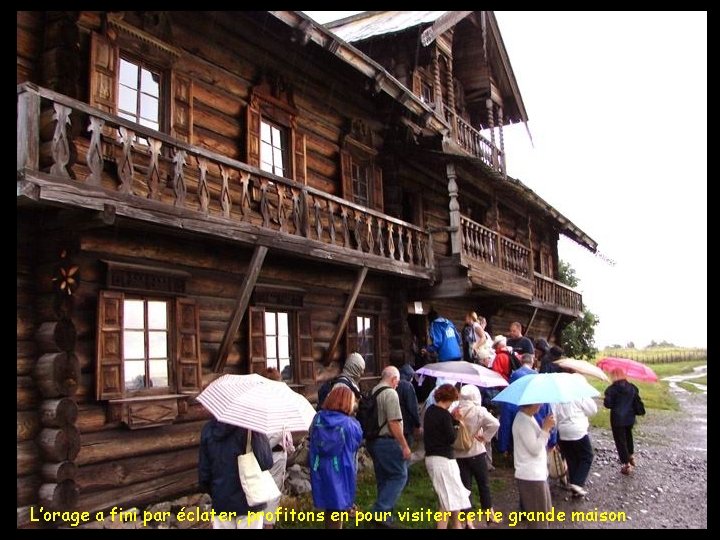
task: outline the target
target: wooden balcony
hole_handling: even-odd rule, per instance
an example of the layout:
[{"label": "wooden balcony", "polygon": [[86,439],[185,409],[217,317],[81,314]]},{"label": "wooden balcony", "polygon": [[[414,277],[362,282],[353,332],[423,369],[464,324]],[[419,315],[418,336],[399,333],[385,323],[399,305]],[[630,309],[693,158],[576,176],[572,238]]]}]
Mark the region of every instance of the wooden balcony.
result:
[{"label": "wooden balcony", "polygon": [[447,106],[443,106],[444,116],[451,126],[453,138],[460,147],[471,155],[482,160],[485,164],[501,173],[505,174],[505,162],[504,153],[489,141],[477,130]]},{"label": "wooden balcony", "polygon": [[30,84],[18,85],[17,144],[18,198],[107,212],[133,219],[224,238],[251,245],[266,245],[271,249],[297,254],[307,258],[328,260],[356,267],[364,266],[384,272],[432,281],[434,266],[431,235],[418,227],[288,179],[282,178],[208,150],[184,142],[49,90]]},{"label": "wooden balcony", "polygon": [[498,294],[513,296],[528,301],[532,301],[532,281],[530,271],[530,252],[528,248],[464,216],[461,216],[460,239],[460,266],[467,268],[467,275],[473,287],[478,286]]},{"label": "wooden balcony", "polygon": [[530,259],[529,261],[530,252],[528,248],[464,216],[461,216],[461,234],[462,254],[461,261],[465,264],[475,261],[480,261],[499,268],[524,279],[529,279]]},{"label": "wooden balcony", "polygon": [[579,316],[583,308],[581,295],[568,286],[535,272],[534,277],[533,304],[537,307],[543,307],[558,311],[574,316]]}]

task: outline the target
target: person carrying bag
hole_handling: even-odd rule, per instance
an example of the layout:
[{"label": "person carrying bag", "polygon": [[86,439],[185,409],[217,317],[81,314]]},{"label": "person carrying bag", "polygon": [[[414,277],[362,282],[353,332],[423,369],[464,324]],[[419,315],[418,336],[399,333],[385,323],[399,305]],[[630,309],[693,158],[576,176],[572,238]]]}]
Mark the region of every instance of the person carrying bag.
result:
[{"label": "person carrying bag", "polygon": [[245,453],[237,456],[238,471],[241,484],[249,505],[258,505],[279,497],[281,494],[271,474],[270,470],[261,470],[259,463],[252,450],[251,443],[252,431],[248,431]]}]

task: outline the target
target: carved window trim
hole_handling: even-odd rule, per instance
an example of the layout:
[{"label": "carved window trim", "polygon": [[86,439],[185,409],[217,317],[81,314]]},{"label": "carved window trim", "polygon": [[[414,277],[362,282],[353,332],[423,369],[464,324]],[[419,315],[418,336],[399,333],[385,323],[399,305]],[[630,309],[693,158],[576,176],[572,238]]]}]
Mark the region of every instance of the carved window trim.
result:
[{"label": "carved window trim", "polygon": [[[106,288],[99,292],[97,323],[97,347],[95,377],[96,399],[107,403],[109,420],[123,422],[131,429],[139,429],[171,424],[181,415],[187,412],[187,400],[202,389],[202,369],[201,362],[198,306],[195,301],[185,296],[186,282],[190,275],[186,272],[130,263],[102,260],[107,266]],[[123,339],[125,328],[122,311],[125,299],[160,300],[168,302],[167,338],[168,342],[168,387],[125,390]]]},{"label": "carved window trim", "polygon": [[356,198],[354,186],[355,186],[353,170],[360,168],[366,171],[367,177],[368,194],[367,207],[384,213],[384,202],[382,172],[377,160],[378,152],[375,148],[375,138],[371,129],[361,119],[353,119],[349,132],[343,137],[340,154],[341,160],[341,175],[342,195],[344,199],[364,206],[364,202]]},{"label": "carved window trim", "polygon": [[186,282],[192,276],[188,272],[144,265],[106,260],[101,261],[107,265],[106,282],[107,289],[115,289],[133,293],[152,294],[157,294],[169,296],[184,296],[186,292]]}]

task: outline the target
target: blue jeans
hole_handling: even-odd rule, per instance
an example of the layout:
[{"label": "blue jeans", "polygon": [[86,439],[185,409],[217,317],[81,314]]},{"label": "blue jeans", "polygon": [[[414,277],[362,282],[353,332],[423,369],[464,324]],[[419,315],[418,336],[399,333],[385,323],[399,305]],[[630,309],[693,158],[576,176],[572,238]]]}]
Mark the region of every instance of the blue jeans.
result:
[{"label": "blue jeans", "polygon": [[408,463],[403,457],[400,445],[394,438],[378,438],[368,444],[368,451],[372,457],[377,487],[377,499],[371,508],[372,512],[392,511],[406,483],[408,475]]}]

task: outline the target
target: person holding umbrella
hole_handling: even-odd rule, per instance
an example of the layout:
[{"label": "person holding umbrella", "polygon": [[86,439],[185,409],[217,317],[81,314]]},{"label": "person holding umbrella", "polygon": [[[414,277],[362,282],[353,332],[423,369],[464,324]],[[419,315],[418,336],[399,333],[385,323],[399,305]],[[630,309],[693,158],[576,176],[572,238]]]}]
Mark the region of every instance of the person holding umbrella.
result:
[{"label": "person holding umbrella", "polygon": [[[521,507],[527,512],[549,512],[553,506],[547,477],[547,453],[546,449],[551,431],[555,425],[554,415],[550,414],[543,420],[542,426],[538,426],[534,417],[540,409],[543,404],[535,404],[521,405],[518,413],[515,417],[512,428],[512,432],[514,443],[514,459],[515,477],[519,491]],[[529,528],[549,528],[546,520],[529,521]]]},{"label": "person holding umbrella", "polygon": [[227,512],[234,512],[238,518],[228,521],[223,521],[216,517],[213,520],[213,529],[263,529],[263,519],[254,519],[248,523],[248,512],[257,512],[265,508],[265,503],[254,506],[249,505],[239,477],[237,457],[245,452],[247,437],[251,436],[252,450],[262,470],[270,470],[273,464],[273,457],[267,436],[261,433],[253,432],[245,428],[228,424],[213,418],[202,427],[199,460],[199,483],[201,491],[209,493],[212,499],[212,508],[216,513]]},{"label": "person holding umbrella", "polygon": [[639,390],[635,385],[627,381],[625,371],[621,368],[613,368],[610,373],[613,383],[605,389],[604,406],[611,410],[611,427],[615,444],[622,467],[620,472],[625,475],[629,475],[635,466],[634,453],[634,445],[632,431],[635,421],[635,402],[640,399]]}]

